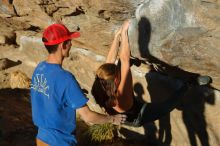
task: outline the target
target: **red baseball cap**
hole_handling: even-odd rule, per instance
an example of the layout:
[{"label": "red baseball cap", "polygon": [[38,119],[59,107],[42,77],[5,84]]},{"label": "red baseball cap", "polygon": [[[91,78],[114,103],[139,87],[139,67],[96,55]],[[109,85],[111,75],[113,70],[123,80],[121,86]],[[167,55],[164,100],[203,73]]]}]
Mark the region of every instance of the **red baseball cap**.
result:
[{"label": "red baseball cap", "polygon": [[80,33],[78,32],[71,32],[66,28],[67,27],[61,24],[53,24],[49,26],[44,30],[43,34],[43,38],[44,38],[48,41],[44,42],[44,41],[42,42],[46,45],[55,45],[63,42],[69,39],[77,38],[80,37]]}]

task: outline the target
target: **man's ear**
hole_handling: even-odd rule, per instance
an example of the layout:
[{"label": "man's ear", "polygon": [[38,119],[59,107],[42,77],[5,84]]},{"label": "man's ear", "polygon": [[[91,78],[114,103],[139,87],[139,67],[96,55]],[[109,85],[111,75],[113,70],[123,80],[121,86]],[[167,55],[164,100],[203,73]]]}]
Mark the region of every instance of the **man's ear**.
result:
[{"label": "man's ear", "polygon": [[63,47],[63,43],[59,43],[61,44],[58,44],[58,49]]},{"label": "man's ear", "polygon": [[64,49],[65,51],[66,47],[66,46],[64,42],[60,43],[60,44],[63,50]]}]

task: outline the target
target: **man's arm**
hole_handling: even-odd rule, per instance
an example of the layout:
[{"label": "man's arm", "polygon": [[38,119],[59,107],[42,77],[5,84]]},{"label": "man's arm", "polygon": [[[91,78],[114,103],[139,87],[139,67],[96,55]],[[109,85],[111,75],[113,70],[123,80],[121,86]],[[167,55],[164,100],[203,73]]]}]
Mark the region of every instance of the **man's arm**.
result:
[{"label": "man's arm", "polygon": [[111,123],[117,125],[119,125],[125,122],[126,118],[126,116],[124,115],[118,114],[120,115],[106,115],[100,114],[90,110],[88,106],[86,105],[78,109],[77,110],[77,111],[81,117],[83,121],[85,121],[87,123],[98,124]]},{"label": "man's arm", "polygon": [[115,63],[118,53],[119,49],[120,41],[121,27],[116,33],[114,37],[114,39],[112,43],[109,51],[107,56],[106,63]]}]

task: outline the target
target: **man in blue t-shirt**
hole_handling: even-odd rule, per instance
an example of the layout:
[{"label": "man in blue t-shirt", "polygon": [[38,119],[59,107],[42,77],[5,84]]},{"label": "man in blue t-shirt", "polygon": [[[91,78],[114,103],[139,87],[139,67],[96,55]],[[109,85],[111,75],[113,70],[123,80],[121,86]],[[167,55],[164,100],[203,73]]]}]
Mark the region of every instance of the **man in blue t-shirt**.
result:
[{"label": "man in blue t-shirt", "polygon": [[49,53],[48,58],[44,61],[38,64],[32,76],[31,91],[32,116],[34,124],[38,127],[37,142],[37,146],[75,146],[77,142],[74,134],[76,127],[76,109],[84,121],[95,124],[99,124],[111,122],[112,123],[118,125],[124,122],[126,117],[123,115],[118,115],[112,116],[104,115],[91,111],[86,104],[88,100],[81,91],[80,87],[75,78],[71,73],[67,71],[62,68],[62,63],[64,58],[69,56],[69,51],[72,45],[71,43],[71,39],[76,38],[80,36],[80,32],[70,32],[64,25],[60,24],[54,24],[47,27],[44,31],[42,40],[45,46]]}]

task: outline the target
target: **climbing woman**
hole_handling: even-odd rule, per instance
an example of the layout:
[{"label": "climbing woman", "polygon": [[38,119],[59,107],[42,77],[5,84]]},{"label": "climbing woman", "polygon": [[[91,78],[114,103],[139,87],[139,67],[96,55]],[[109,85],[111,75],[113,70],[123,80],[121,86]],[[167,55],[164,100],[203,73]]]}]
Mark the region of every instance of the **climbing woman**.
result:
[{"label": "climbing woman", "polygon": [[[188,84],[184,83],[177,89],[172,97],[165,101],[157,103],[146,103],[142,104],[134,97],[132,76],[130,68],[130,56],[131,56],[130,52],[128,34],[129,23],[128,19],[117,32],[115,36],[110,49],[105,63],[99,67],[96,73],[96,77],[92,87],[92,93],[97,103],[100,107],[104,108],[107,113],[111,115],[122,113],[127,115],[127,119],[126,123],[133,126],[140,126],[144,123],[151,122],[155,120],[160,118],[173,110],[179,101],[180,97],[184,95],[188,88]],[[199,77],[207,82],[208,82],[210,78],[203,76]],[[118,65],[115,64],[118,54],[120,47],[119,61]]]}]

